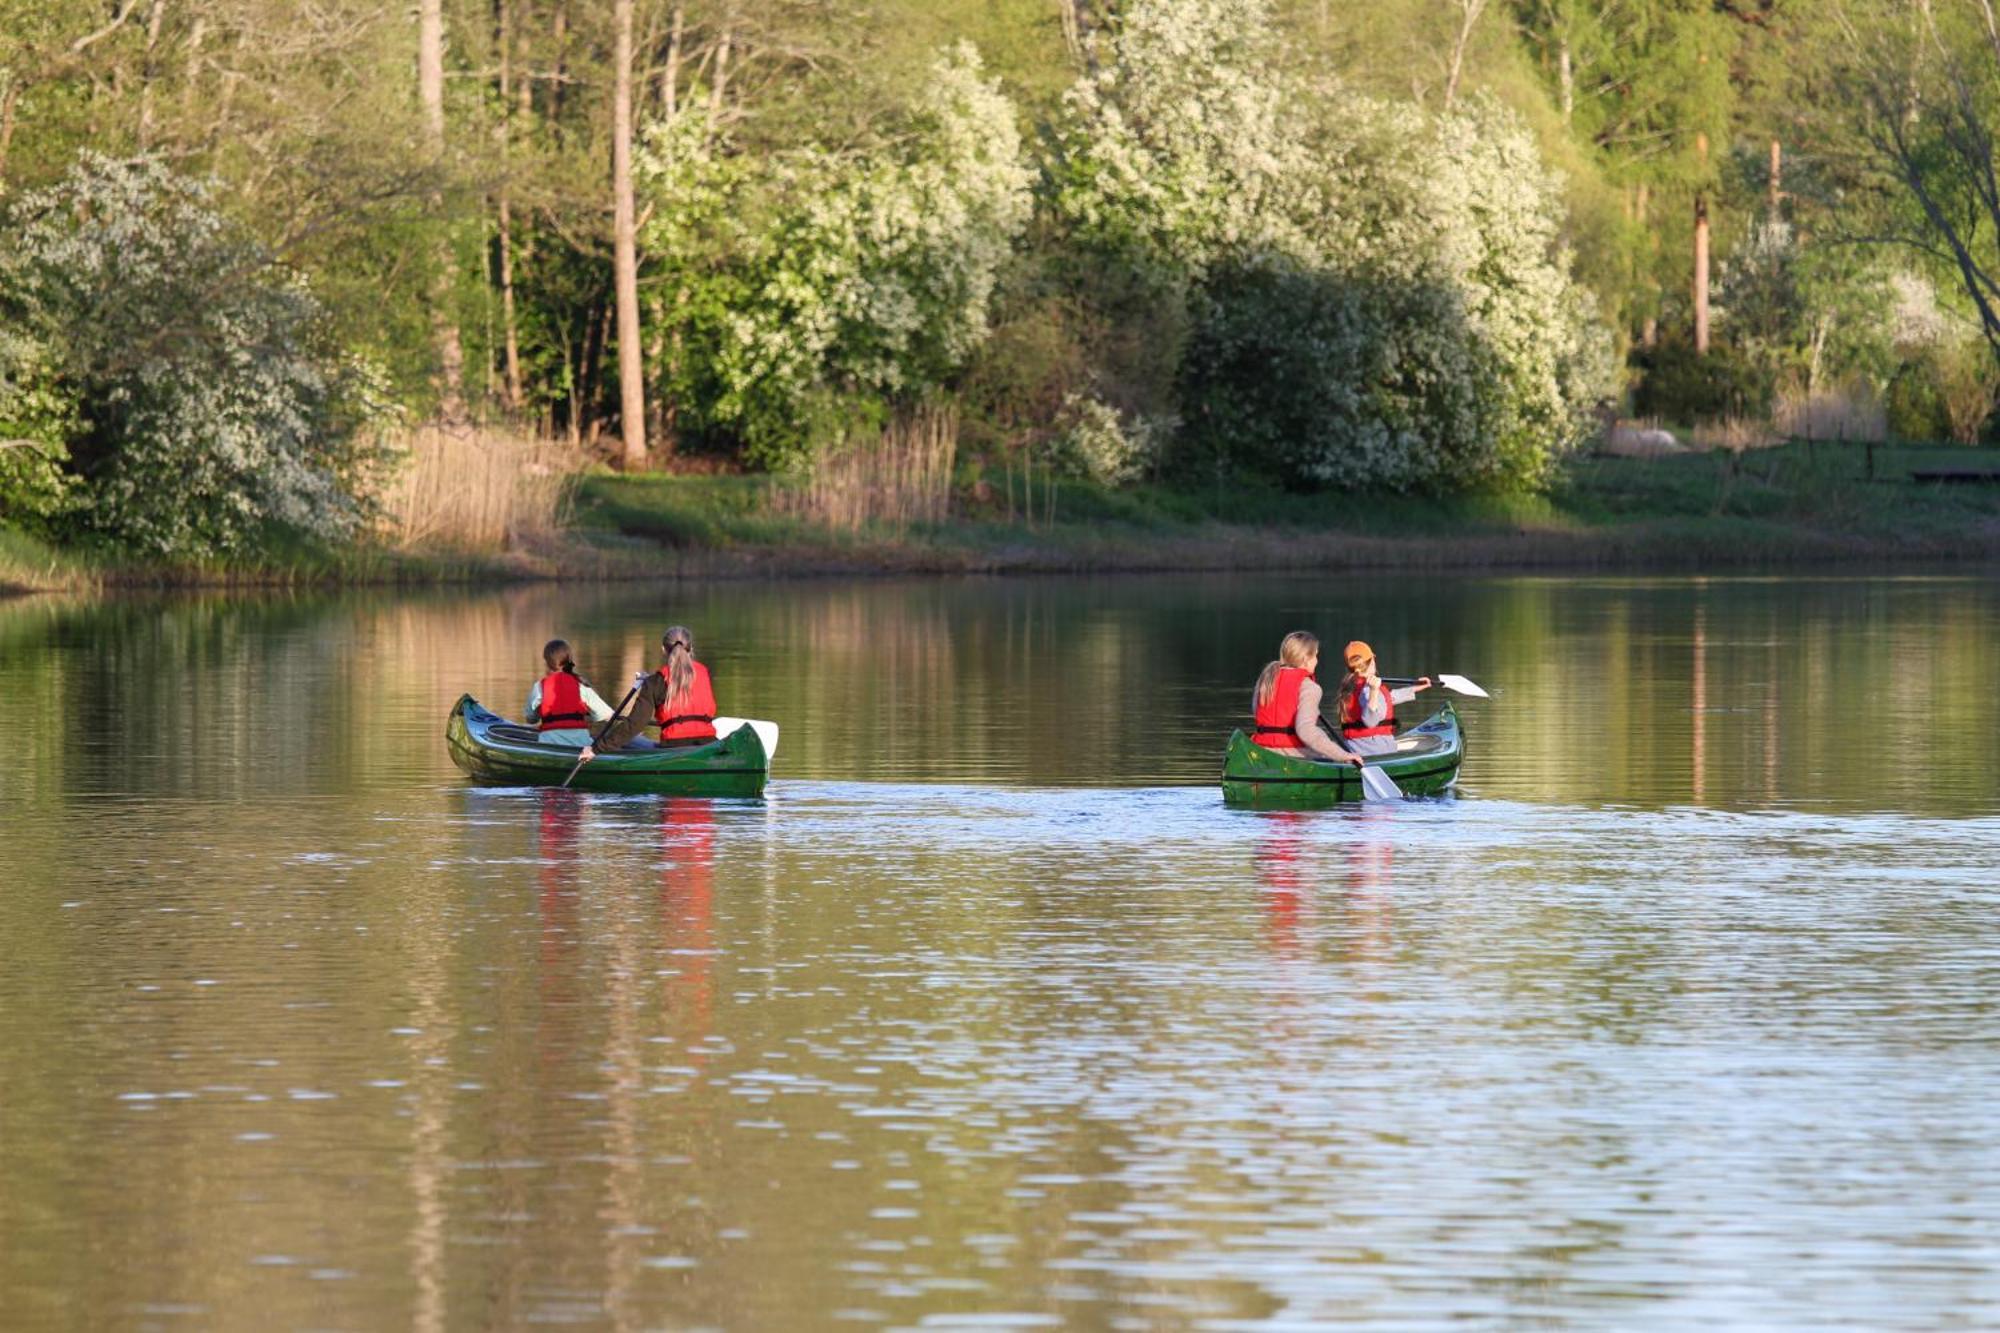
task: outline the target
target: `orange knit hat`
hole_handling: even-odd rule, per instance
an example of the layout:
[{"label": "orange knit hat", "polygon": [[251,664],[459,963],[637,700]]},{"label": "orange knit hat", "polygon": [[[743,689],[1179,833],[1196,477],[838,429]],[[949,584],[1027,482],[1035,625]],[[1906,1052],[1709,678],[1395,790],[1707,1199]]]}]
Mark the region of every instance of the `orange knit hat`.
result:
[{"label": "orange knit hat", "polygon": [[1349,669],[1354,668],[1374,658],[1374,653],[1368,644],[1359,640],[1348,642],[1344,650],[1344,660]]}]

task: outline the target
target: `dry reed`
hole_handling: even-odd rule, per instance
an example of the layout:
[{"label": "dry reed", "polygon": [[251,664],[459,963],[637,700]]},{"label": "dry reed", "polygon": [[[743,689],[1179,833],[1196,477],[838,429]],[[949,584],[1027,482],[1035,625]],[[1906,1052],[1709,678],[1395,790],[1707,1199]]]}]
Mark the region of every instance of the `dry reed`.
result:
[{"label": "dry reed", "polygon": [[1722,449],[1735,453],[1770,447],[1783,442],[1769,421],[1753,418],[1731,417],[1711,422],[1697,424],[1691,434],[1692,447],[1698,451]]},{"label": "dry reed", "polygon": [[504,549],[559,531],[567,518],[573,479],[587,461],[580,448],[568,442],[478,429],[453,430],[429,425],[389,444],[399,462],[378,496],[383,534],[396,547],[483,551]]},{"label": "dry reed", "polygon": [[957,443],[958,417],[954,408],[926,406],[899,415],[877,437],[835,446],[815,460],[810,476],[802,486],[774,490],[771,503],[775,512],[851,533],[867,525],[881,525],[900,533],[914,523],[938,524],[947,518]]},{"label": "dry reed", "polygon": [[1808,392],[1800,386],[1788,385],[1779,389],[1772,425],[1781,436],[1810,441],[1855,442],[1880,441],[1886,438],[1886,413],[1880,397],[1864,385],[1840,385]]}]

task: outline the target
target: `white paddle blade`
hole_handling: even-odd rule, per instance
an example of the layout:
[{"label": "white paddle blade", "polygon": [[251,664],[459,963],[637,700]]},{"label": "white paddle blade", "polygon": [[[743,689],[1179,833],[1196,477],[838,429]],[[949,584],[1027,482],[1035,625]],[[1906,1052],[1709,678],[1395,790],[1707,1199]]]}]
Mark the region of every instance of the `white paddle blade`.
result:
[{"label": "white paddle blade", "polygon": [[1363,763],[1360,772],[1365,800],[1401,799],[1402,793],[1392,779],[1380,769]]},{"label": "white paddle blade", "polygon": [[1490,697],[1489,693],[1477,684],[1464,676],[1452,674],[1441,674],[1438,678],[1439,683],[1447,689],[1470,696],[1485,698]]},{"label": "white paddle blade", "polygon": [[760,739],[766,752],[767,760],[774,759],[778,744],[780,730],[778,724],[769,721],[718,716],[712,721],[718,738],[724,737],[745,726],[752,728]]}]

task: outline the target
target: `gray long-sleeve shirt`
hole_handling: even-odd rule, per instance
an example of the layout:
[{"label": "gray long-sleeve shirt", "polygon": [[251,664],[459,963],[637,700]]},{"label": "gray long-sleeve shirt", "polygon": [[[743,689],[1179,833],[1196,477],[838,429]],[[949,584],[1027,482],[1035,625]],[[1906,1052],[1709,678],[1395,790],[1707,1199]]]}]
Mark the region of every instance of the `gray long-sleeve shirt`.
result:
[{"label": "gray long-sleeve shirt", "polygon": [[1293,726],[1304,748],[1323,759],[1344,760],[1347,753],[1323,729],[1320,723],[1320,712],[1323,699],[1323,687],[1315,680],[1309,677],[1300,684],[1297,711]]}]

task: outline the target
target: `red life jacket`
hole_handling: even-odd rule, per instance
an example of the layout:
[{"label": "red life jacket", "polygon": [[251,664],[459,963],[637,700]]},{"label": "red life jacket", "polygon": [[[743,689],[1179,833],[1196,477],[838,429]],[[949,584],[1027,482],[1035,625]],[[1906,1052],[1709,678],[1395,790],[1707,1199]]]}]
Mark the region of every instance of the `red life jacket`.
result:
[{"label": "red life jacket", "polygon": [[1305,747],[1295,728],[1300,690],[1309,673],[1298,667],[1285,666],[1280,668],[1270,697],[1256,709],[1254,716],[1255,729],[1251,737],[1252,743],[1265,747],[1298,749]]},{"label": "red life jacket", "polygon": [[[660,740],[715,739],[716,733],[713,724],[716,708],[709,672],[703,664],[696,661],[692,663],[693,677],[686,696],[678,701],[664,700],[655,710],[655,721],[660,726]],[[670,703],[675,711],[669,712]]]},{"label": "red life jacket", "polygon": [[1372,726],[1363,724],[1361,707],[1361,685],[1358,684],[1344,695],[1341,710],[1341,730],[1344,737],[1351,738],[1370,737],[1395,734],[1393,694],[1387,685],[1378,685],[1386,711],[1380,724]]},{"label": "red life jacket", "polygon": [[540,683],[539,726],[541,731],[587,727],[592,717],[582,699],[582,683],[573,673],[558,671],[544,677]]}]

